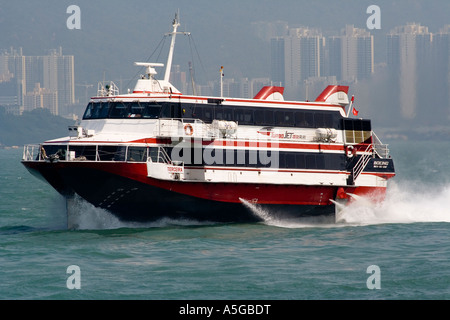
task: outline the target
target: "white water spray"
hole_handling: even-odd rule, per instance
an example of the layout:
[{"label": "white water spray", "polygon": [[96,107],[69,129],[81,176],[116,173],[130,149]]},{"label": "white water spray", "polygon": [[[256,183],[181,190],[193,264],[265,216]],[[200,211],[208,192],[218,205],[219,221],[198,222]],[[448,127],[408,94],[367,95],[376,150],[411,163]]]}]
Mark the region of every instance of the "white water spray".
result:
[{"label": "white water spray", "polygon": [[248,208],[249,208],[254,215],[262,220],[263,223],[267,225],[280,227],[287,228],[301,228],[312,227],[320,225],[321,226],[334,225],[334,219],[332,217],[330,222],[330,217],[319,217],[321,216],[313,217],[285,218],[281,218],[279,213],[270,211],[262,208],[257,204],[253,203],[242,198],[238,199]]},{"label": "white water spray", "polygon": [[271,216],[269,212],[261,208],[256,204],[246,200],[242,198],[238,199],[248,208],[249,208],[254,215],[262,220],[263,222],[268,223],[274,222],[275,218]]},{"label": "white water spray", "polygon": [[352,198],[352,203],[344,207],[340,203],[336,203],[341,209],[336,219],[336,223],[316,218],[289,220],[279,219],[275,213],[264,210],[257,205],[243,199],[240,199],[242,203],[250,209],[254,214],[262,219],[265,224],[275,226],[289,228],[322,227],[332,227],[359,226],[398,223],[450,222],[450,185],[439,187],[427,188],[423,185],[415,185],[411,183],[403,183],[400,185],[394,182],[391,182],[387,191],[386,199],[382,202],[378,203],[374,203],[369,199],[357,195],[349,194]]},{"label": "white water spray", "polygon": [[364,225],[390,223],[405,223],[428,222],[450,222],[450,185],[445,186],[438,188],[437,187],[425,189],[424,186],[415,186],[412,184],[399,185],[392,181],[387,191],[386,199],[377,205],[362,197],[358,197],[347,207],[340,213],[341,223],[356,225]]},{"label": "white water spray", "polygon": [[[281,218],[279,214],[262,208],[256,204],[241,198],[240,201],[257,217],[266,225],[289,228],[328,227],[359,226],[393,223],[450,222],[450,184],[439,187],[427,187],[410,183],[402,183],[390,182],[385,201],[376,204],[363,197],[350,195],[353,199],[352,203],[341,210],[336,222],[319,217],[290,219]],[[185,219],[175,219],[163,218],[154,222],[145,223],[129,222],[123,222],[106,210],[97,208],[77,196],[67,204],[69,228],[83,230],[130,228],[143,228],[177,226],[209,225],[214,222],[202,222]]]},{"label": "white water spray", "polygon": [[164,218],[151,222],[128,222],[122,221],[106,210],[101,208],[97,208],[80,197],[77,196],[67,202],[68,228],[78,230],[103,230],[125,228],[158,228],[174,226],[185,226],[208,225],[215,224],[212,222],[203,222],[187,219],[178,219]]}]

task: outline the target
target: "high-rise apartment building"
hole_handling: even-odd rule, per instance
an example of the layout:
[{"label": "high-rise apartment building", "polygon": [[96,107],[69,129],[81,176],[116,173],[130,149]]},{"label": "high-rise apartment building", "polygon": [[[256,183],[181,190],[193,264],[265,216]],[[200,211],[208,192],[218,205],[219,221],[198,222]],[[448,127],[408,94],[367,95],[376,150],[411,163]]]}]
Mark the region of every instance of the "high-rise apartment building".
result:
[{"label": "high-rise apartment building", "polygon": [[437,115],[443,119],[450,120],[450,25],[446,25],[438,33],[433,35],[433,62],[434,60],[433,69],[434,80],[433,86],[435,89],[434,97],[437,104],[443,106],[442,114]]},{"label": "high-rise apartment building", "polygon": [[307,79],[313,77],[319,77],[323,74],[324,58],[324,53],[325,39],[317,29],[313,29],[301,27],[302,28],[290,28],[287,36],[271,38],[271,79],[274,84],[285,86],[288,92],[297,90],[303,83]]},{"label": "high-rise apartment building", "polygon": [[[48,108],[53,114],[57,115],[62,107],[74,104],[75,100],[74,67],[74,56],[62,54],[62,47],[57,50],[51,50],[48,55],[42,56],[24,56],[21,49],[17,50],[11,49],[0,54],[0,83],[10,82],[14,84],[15,89],[3,93],[0,87],[0,96],[15,96],[19,108],[27,110],[32,106],[38,104],[29,102],[33,100],[30,96],[36,94],[35,100],[39,98],[43,94],[51,96],[51,104],[44,103],[44,108]],[[53,104],[54,97],[57,97],[56,105]],[[25,96],[28,102],[25,107]]]},{"label": "high-rise apartment building", "polygon": [[374,50],[373,37],[368,30],[356,28],[352,25],[347,25],[341,32],[340,36],[333,36],[328,38],[328,55],[329,75],[335,76],[340,81],[352,82],[353,81],[369,78],[374,72]]},{"label": "high-rise apartment building", "polygon": [[57,106],[58,108],[58,95],[56,91],[48,89],[41,88],[40,83],[36,83],[34,90],[27,92],[24,98],[24,102],[23,106],[25,111],[30,111],[34,109],[40,108],[44,108],[48,109],[53,114],[57,115],[58,113]]},{"label": "high-rise apartment building", "polygon": [[286,81],[285,78],[285,37],[277,37],[271,39],[271,54],[270,69],[272,84],[280,86],[284,86]]},{"label": "high-rise apartment building", "polygon": [[424,110],[419,109],[418,105],[423,103],[423,95],[420,89],[422,84],[425,85],[430,75],[432,63],[432,43],[433,35],[429,32],[427,27],[412,23],[408,23],[408,25],[395,27],[387,36],[387,62],[389,70],[396,81],[398,86],[398,95],[400,110],[400,115],[405,119],[412,119],[416,118],[417,114]]}]

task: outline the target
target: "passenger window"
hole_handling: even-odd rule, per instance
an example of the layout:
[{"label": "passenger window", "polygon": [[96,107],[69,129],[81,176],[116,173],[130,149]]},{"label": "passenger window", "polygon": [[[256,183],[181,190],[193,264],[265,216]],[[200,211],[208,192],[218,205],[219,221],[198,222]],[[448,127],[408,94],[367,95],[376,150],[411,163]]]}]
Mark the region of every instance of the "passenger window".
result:
[{"label": "passenger window", "polygon": [[293,112],[289,111],[288,111],[284,113],[284,117],[283,122],[285,126],[294,126],[294,116]]},{"label": "passenger window", "polygon": [[269,126],[273,126],[274,122],[274,112],[271,110],[264,110],[264,124]]},{"label": "passenger window", "polygon": [[164,103],[162,106],[160,116],[160,118],[171,118],[171,105],[167,103]]},{"label": "passenger window", "polygon": [[233,121],[233,109],[231,108],[227,107],[225,108],[224,109],[224,120],[229,121]]},{"label": "passenger window", "polygon": [[134,162],[146,162],[147,160],[147,149],[144,147],[129,147],[128,150],[127,157],[127,161]]},{"label": "passenger window", "polygon": [[94,110],[95,106],[94,108],[94,103],[89,103],[87,107],[83,116],[83,119],[91,119],[93,116]]},{"label": "passenger window", "polygon": [[264,125],[264,114],[262,110],[255,110],[254,115],[255,121],[255,125]]},{"label": "passenger window", "polygon": [[253,110],[246,110],[245,109],[244,114],[243,120],[244,124],[251,125],[253,125]]},{"label": "passenger window", "polygon": [[161,107],[160,105],[154,104],[149,104],[145,106],[143,113],[143,118],[152,119],[158,119],[160,113]]},{"label": "passenger window", "polygon": [[306,168],[309,169],[316,169],[316,159],[315,155],[306,155]]},{"label": "passenger window", "polygon": [[283,126],[284,122],[284,111],[275,111],[275,125],[279,126]]},{"label": "passenger window", "polygon": [[158,154],[159,152],[158,147],[150,147],[149,150],[149,157],[151,158],[152,162],[158,162]]},{"label": "passenger window", "polygon": [[203,115],[201,119],[202,120],[206,123],[211,123],[213,119],[213,115],[212,108],[210,107],[204,107],[203,110]]},{"label": "passenger window", "polygon": [[133,118],[140,118],[143,116],[144,112],[144,108],[139,102],[135,102],[130,105],[130,108],[128,117]]},{"label": "passenger window", "polygon": [[110,118],[116,119],[119,118],[126,118],[128,114],[128,109],[126,105],[124,103],[120,102],[118,103],[116,103],[111,106],[110,114]]},{"label": "passenger window", "polygon": [[306,127],[313,128],[314,126],[314,114],[310,112],[306,112],[305,115],[305,117]]}]

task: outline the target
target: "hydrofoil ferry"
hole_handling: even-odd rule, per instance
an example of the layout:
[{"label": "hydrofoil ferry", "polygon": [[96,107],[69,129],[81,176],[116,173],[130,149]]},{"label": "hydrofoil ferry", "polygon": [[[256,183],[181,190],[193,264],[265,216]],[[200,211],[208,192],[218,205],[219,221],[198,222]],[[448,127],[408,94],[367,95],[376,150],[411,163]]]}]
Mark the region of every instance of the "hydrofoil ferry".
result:
[{"label": "hydrofoil ferry", "polygon": [[108,85],[99,84],[98,94],[91,99],[79,124],[69,127],[68,136],[24,147],[22,163],[29,171],[45,180],[68,200],[79,196],[96,207],[103,208],[124,221],[146,222],[166,218],[219,222],[252,222],[261,220],[244,202],[253,204],[281,218],[295,218],[307,216],[332,216],[355,196],[364,196],[380,202],[385,194],[388,180],[395,175],[394,165],[387,146],[381,143],[373,131],[370,120],[355,118],[352,111],[353,98],[349,99],[347,86],[330,85],[313,101],[285,101],[283,87],[265,86],[253,99],[184,95],[169,82],[175,40],[179,23],[175,18],[171,34],[171,44],[163,79],[157,79],[157,69],[165,66],[160,63],[135,63],[145,69],[146,74],[137,80],[134,90],[122,95],[113,82]]}]

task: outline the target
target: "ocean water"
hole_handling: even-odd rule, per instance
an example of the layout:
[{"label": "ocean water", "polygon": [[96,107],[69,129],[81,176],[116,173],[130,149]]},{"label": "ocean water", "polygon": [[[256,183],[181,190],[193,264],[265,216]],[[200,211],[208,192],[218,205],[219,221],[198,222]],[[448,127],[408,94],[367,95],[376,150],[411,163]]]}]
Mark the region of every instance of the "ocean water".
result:
[{"label": "ocean water", "polygon": [[0,150],[0,299],[35,300],[108,300],[112,299],[167,300],[396,300],[450,299],[450,142],[391,141],[390,146],[398,175],[390,181],[386,200],[375,207],[361,198],[344,210],[339,224],[308,220],[282,221],[272,218],[270,214],[248,204],[254,212],[264,218],[264,222],[252,224],[224,224],[163,220],[149,224],[122,223],[105,211],[97,209],[82,201],[76,201],[71,209],[76,211],[79,227],[75,230],[66,229],[66,202],[48,185],[30,174],[20,163],[22,149]]}]

